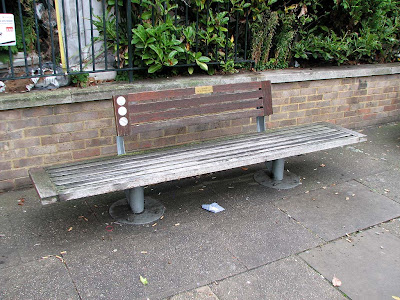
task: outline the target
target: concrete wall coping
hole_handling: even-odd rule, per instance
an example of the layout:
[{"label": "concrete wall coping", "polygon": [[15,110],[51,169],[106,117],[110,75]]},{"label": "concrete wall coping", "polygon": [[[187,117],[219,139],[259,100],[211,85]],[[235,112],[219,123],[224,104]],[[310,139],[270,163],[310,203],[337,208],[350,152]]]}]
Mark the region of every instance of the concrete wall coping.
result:
[{"label": "concrete wall coping", "polygon": [[47,91],[34,91],[27,93],[14,93],[0,94],[0,110],[8,110],[44,106],[110,99],[113,95],[144,91],[167,89],[181,88],[205,85],[212,85],[256,81],[269,80],[273,83],[286,83],[319,80],[349,78],[386,75],[400,74],[400,63],[391,63],[389,64],[359,65],[353,66],[321,67],[316,68],[298,69],[271,70],[260,72],[247,72],[238,74],[213,76],[203,75],[144,80],[136,81],[133,84],[117,82],[109,83],[91,87],[83,88],[61,88],[57,90]]}]

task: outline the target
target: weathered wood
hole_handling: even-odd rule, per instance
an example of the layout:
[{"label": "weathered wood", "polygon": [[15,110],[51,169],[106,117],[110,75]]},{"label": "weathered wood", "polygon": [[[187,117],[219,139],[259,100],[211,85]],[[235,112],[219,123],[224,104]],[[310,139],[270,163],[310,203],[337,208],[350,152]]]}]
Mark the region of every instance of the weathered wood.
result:
[{"label": "weathered wood", "polygon": [[55,185],[51,180],[49,176],[42,167],[41,169],[30,170],[29,175],[40,198],[43,205],[50,204],[58,201],[58,193]]},{"label": "weathered wood", "polygon": [[272,101],[271,82],[269,81],[263,81],[261,84],[261,89],[263,93],[263,102],[264,114],[265,116],[273,114]]}]

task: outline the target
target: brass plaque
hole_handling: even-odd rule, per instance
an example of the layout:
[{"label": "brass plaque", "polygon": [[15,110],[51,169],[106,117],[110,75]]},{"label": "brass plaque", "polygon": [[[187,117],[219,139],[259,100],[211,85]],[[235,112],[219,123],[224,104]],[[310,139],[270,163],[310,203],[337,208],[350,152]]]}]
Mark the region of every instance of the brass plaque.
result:
[{"label": "brass plaque", "polygon": [[195,94],[202,94],[213,93],[213,86],[198,86],[200,87],[195,87]]}]

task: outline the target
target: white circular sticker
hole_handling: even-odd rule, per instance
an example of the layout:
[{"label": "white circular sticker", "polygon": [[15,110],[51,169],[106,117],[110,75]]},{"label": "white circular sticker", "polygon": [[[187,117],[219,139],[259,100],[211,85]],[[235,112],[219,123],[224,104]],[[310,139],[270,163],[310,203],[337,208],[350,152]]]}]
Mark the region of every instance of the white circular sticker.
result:
[{"label": "white circular sticker", "polygon": [[117,104],[121,106],[124,105],[125,105],[126,101],[125,97],[121,96],[120,95],[117,99]]},{"label": "white circular sticker", "polygon": [[126,107],[121,106],[121,107],[118,108],[118,114],[121,116],[123,116],[127,114],[127,111]]},{"label": "white circular sticker", "polygon": [[122,126],[126,126],[128,123],[128,119],[125,117],[123,117],[119,119],[119,124]]}]

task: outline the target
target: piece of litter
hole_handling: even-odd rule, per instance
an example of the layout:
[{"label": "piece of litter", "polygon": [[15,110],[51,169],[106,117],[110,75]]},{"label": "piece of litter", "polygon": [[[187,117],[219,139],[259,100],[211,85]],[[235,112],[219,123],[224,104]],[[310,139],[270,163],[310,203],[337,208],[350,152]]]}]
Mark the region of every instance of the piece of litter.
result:
[{"label": "piece of litter", "polygon": [[211,212],[216,213],[220,212],[225,210],[225,209],[216,203],[215,202],[211,204],[203,204],[202,207],[204,209]]},{"label": "piece of litter", "polygon": [[325,164],[321,164],[320,167],[325,167],[326,165]]},{"label": "piece of litter", "polygon": [[382,246],[379,247],[382,249],[384,249],[384,247]]},{"label": "piece of litter", "polygon": [[148,283],[148,282],[147,278],[145,278],[140,275],[140,280],[143,285],[147,285]]},{"label": "piece of litter", "polygon": [[347,240],[349,243],[353,243],[351,242],[353,241],[348,238],[346,238],[346,242]]},{"label": "piece of litter", "polygon": [[350,200],[350,198],[348,197],[346,197],[345,200]]},{"label": "piece of litter", "polygon": [[145,251],[141,251],[141,254],[147,254],[149,252]]},{"label": "piece of litter", "polygon": [[152,224],[152,228],[153,227],[157,226],[157,223]]},{"label": "piece of litter", "polygon": [[88,219],[84,216],[79,216],[78,218],[82,219],[87,222],[88,222]]},{"label": "piece of litter", "polygon": [[69,232],[72,231],[73,227],[69,227],[67,231]]},{"label": "piece of litter", "polygon": [[113,252],[117,252],[117,249],[114,249]]},{"label": "piece of litter", "polygon": [[161,220],[165,217],[163,216],[161,216],[160,219]]},{"label": "piece of litter", "polygon": [[333,286],[338,287],[342,285],[342,283],[339,279],[334,276],[332,280],[332,282]]},{"label": "piece of litter", "polygon": [[174,226],[179,226],[180,224],[181,223],[178,223],[174,224]]},{"label": "piece of litter", "polygon": [[233,189],[235,187],[231,186],[228,186],[229,189]]},{"label": "piece of litter", "polygon": [[60,254],[63,255],[67,253],[67,251],[61,251]]}]

